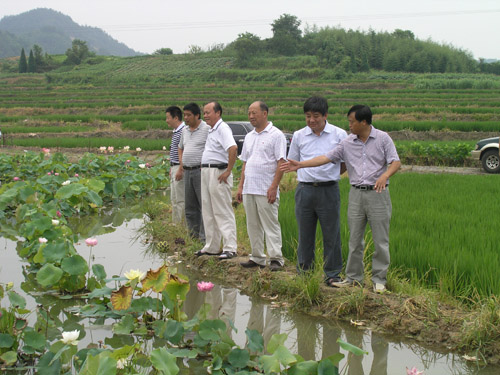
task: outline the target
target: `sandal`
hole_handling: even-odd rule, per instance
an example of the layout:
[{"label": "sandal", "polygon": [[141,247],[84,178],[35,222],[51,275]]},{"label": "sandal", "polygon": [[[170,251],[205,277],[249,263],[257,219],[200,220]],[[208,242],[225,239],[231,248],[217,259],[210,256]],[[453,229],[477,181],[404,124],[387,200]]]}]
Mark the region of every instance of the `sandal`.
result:
[{"label": "sandal", "polygon": [[339,278],[330,277],[326,279],[325,284],[329,287],[335,288],[336,286],[335,284],[341,281]]},{"label": "sandal", "polygon": [[223,260],[229,259],[233,258],[237,256],[237,254],[232,252],[222,252],[222,253],[218,258],[218,259]]}]

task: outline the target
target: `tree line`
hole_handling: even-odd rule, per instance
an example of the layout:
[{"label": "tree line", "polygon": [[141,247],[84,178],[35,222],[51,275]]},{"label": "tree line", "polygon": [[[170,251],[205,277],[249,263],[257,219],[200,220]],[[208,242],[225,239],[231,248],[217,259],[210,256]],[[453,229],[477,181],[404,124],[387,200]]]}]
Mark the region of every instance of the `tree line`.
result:
[{"label": "tree line", "polygon": [[331,27],[307,27],[303,34],[300,28],[301,22],[295,15],[283,14],[271,24],[273,33],[272,37],[268,39],[262,39],[256,35],[248,32],[239,35],[237,39],[227,46],[226,50],[233,51],[237,58],[237,64],[241,67],[253,67],[259,65],[259,60],[267,56],[309,56],[314,58],[308,61],[322,68],[330,68],[345,72],[355,73],[375,69],[393,72],[397,71],[427,73],[479,72],[478,63],[470,53],[447,45],[440,45],[431,41],[423,41],[416,39],[414,34],[409,30],[397,29],[393,32],[376,32],[372,30],[367,32]]},{"label": "tree line", "polygon": [[[18,68],[19,73],[38,73],[50,71],[60,66],[61,64],[56,63],[54,59],[47,53],[43,54],[43,51],[41,47],[35,44],[30,51],[28,59],[23,47],[21,51]],[[65,65],[78,65],[84,62],[88,62],[91,58],[95,57],[95,53],[91,52],[88,47],[86,42],[75,38],[72,42],[72,47],[65,52],[66,57],[62,64]]]}]

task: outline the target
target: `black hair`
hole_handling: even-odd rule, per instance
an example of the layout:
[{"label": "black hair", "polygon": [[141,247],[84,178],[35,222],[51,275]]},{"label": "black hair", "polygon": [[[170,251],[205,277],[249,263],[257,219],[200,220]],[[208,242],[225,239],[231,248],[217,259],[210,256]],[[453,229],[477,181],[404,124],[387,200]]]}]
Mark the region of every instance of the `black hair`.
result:
[{"label": "black hair", "polygon": [[214,101],[210,103],[213,103],[213,108],[215,113],[220,112],[220,116],[222,116],[223,111],[221,105],[216,101]]},{"label": "black hair", "polygon": [[265,112],[269,113],[269,109],[266,103],[262,101],[258,101],[259,105],[261,111],[265,111]]},{"label": "black hair", "polygon": [[371,125],[372,123],[372,112],[370,108],[368,106],[364,105],[353,105],[349,110],[347,114],[348,117],[353,111],[355,115],[355,119],[360,122],[361,122],[366,119],[367,124]]},{"label": "black hair", "polygon": [[179,121],[182,121],[182,117],[183,118],[181,109],[177,106],[170,106],[168,107],[167,107],[165,112],[170,114],[172,118],[173,118],[177,117]]},{"label": "black hair", "polygon": [[322,117],[328,114],[328,104],[326,99],[322,97],[318,96],[313,96],[306,100],[303,107],[304,113],[311,112],[316,112],[321,113]]},{"label": "black hair", "polygon": [[183,107],[184,112],[185,111],[190,111],[194,116],[198,115],[198,118],[201,118],[201,110],[198,104],[192,102],[187,104]]}]

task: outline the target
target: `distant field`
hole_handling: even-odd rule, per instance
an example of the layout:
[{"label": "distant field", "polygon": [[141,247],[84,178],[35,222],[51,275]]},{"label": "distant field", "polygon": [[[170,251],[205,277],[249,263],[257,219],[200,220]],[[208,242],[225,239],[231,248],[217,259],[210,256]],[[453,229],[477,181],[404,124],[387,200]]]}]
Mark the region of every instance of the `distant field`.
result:
[{"label": "distant field", "polygon": [[[209,58],[195,59],[182,56],[172,58],[150,57],[111,58],[95,66],[77,67],[70,71],[51,72],[45,75],[0,75],[0,122],[3,133],[8,135],[8,142],[25,146],[43,144],[47,147],[79,147],[98,144],[99,139],[89,141],[88,136],[97,131],[107,131],[119,138],[122,131],[147,131],[167,128],[164,119],[165,107],[171,105],[183,106],[192,101],[202,104],[214,100],[221,102],[224,120],[246,120],[248,104],[256,100],[263,100],[270,106],[270,118],[277,127],[290,132],[304,127],[303,102],[311,95],[324,95],[329,101],[329,121],[347,130],[346,111],[354,104],[362,103],[370,106],[374,113],[374,126],[385,131],[406,130],[410,131],[483,132],[495,132],[500,130],[500,77],[468,74],[433,75],[375,73],[351,75],[343,80],[331,80],[317,79],[325,72],[303,69],[281,71],[278,66],[275,70],[244,70],[231,68],[231,62],[226,58]],[[54,137],[58,133],[89,133],[80,139],[72,141]],[[17,139],[18,135],[32,133],[39,139]],[[472,149],[477,136],[473,132],[466,143]],[[118,141],[114,138],[108,145],[121,146],[132,141]],[[152,142],[144,147],[164,147],[161,142]],[[404,149],[410,147],[399,142]]]}]

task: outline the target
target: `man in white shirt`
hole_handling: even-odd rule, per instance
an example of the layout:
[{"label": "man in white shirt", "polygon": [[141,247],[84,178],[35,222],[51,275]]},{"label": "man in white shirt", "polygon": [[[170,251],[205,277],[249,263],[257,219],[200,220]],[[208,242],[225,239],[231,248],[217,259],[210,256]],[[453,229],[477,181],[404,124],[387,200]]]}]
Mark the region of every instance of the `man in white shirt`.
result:
[{"label": "man in white shirt", "polygon": [[[222,119],[222,108],[218,102],[212,102],[204,105],[204,120],[211,128],[208,135],[202,157],[201,166],[202,212],[206,241],[205,246],[195,255],[219,255],[219,259],[229,259],[237,256],[237,244],[235,216],[232,206],[232,198],[231,191],[233,183],[232,169],[235,163],[237,152],[237,146],[229,127]],[[221,238],[223,242],[222,254],[220,250]]]},{"label": "man in white shirt", "polygon": [[278,219],[279,197],[279,186],[283,173],[279,168],[286,158],[286,139],[283,133],[268,121],[268,107],[264,102],[258,101],[249,106],[248,117],[254,129],[245,136],[242,152],[240,158],[243,162],[242,172],[237,194],[237,200],[244,203],[247,223],[247,230],[252,250],[249,261],[240,263],[242,267],[247,268],[259,267],[264,268],[266,264],[266,255],[264,251],[264,238],[270,260],[270,271],[277,271],[283,267],[281,228]]},{"label": "man in white shirt", "polygon": [[[341,164],[328,163],[319,167],[299,169],[297,173],[299,183],[296,189],[295,198],[295,211],[299,232],[299,240],[297,252],[298,262],[297,268],[299,272],[309,271],[314,268],[315,252],[316,230],[318,219],[321,226],[323,237],[323,250],[325,281],[327,285],[333,287],[333,283],[340,281],[340,273],[342,269],[342,262],[340,228],[340,196],[338,183],[341,173]],[[346,131],[327,122],[328,104],[325,98],[315,96],[308,99],[304,105],[304,110],[307,126],[294,133],[289,152],[288,158],[299,161],[306,160],[322,155],[334,148],[347,136]],[[342,163],[344,170],[346,166]]]}]

